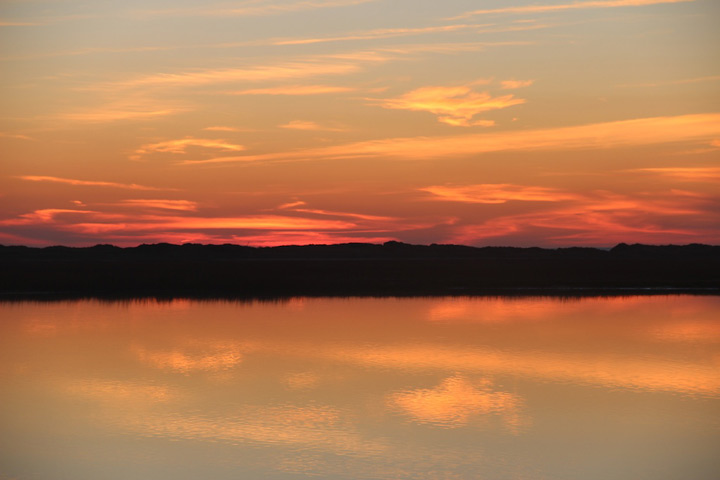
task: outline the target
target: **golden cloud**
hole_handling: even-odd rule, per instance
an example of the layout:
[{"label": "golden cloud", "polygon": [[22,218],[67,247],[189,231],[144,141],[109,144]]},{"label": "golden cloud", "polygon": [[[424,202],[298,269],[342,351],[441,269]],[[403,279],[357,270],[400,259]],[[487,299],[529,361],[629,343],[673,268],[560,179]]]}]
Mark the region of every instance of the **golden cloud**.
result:
[{"label": "golden cloud", "polygon": [[515,89],[522,88],[530,86],[534,83],[534,80],[506,80],[501,82],[501,89]]},{"label": "golden cloud", "polygon": [[119,205],[133,207],[156,209],[178,210],[187,211],[197,211],[197,203],[192,201],[184,200],[173,200],[151,199],[130,199],[119,202]]},{"label": "golden cloud", "polygon": [[429,193],[441,200],[470,203],[500,204],[510,201],[529,201],[552,202],[581,199],[578,195],[562,192],[552,188],[533,186],[528,186],[508,184],[481,184],[477,185],[457,186],[432,186],[418,189]]},{"label": "golden cloud", "polygon": [[288,124],[279,125],[280,128],[295,130],[316,131],[345,131],[345,129],[336,127],[324,126],[312,121],[294,120],[287,123]]},{"label": "golden cloud", "polygon": [[380,101],[379,105],[384,108],[417,111],[426,111],[438,115],[438,121],[455,126],[466,126],[477,125],[488,126],[488,122],[473,123],[472,119],[475,115],[487,111],[506,108],[515,105],[525,103],[525,100],[516,98],[512,95],[493,97],[488,92],[474,92],[470,86],[460,86],[452,87],[433,86],[416,89],[397,98]]},{"label": "golden cloud", "polygon": [[627,170],[631,172],[646,172],[688,181],[709,181],[714,182],[720,179],[720,167],[660,167],[656,168],[644,168]]},{"label": "golden cloud", "polygon": [[27,175],[18,177],[19,178],[28,181],[61,183],[78,186],[94,186],[127,189],[136,190],[161,191],[174,190],[176,189],[160,188],[134,184],[126,184],[113,182],[80,180],[49,176],[35,176]]},{"label": "golden cloud", "polygon": [[163,153],[186,154],[188,147],[199,147],[234,152],[246,150],[244,146],[231,143],[221,139],[204,139],[189,137],[188,138],[178,139],[149,144],[144,145],[137,149],[129,159],[139,160],[145,155],[157,152]]}]

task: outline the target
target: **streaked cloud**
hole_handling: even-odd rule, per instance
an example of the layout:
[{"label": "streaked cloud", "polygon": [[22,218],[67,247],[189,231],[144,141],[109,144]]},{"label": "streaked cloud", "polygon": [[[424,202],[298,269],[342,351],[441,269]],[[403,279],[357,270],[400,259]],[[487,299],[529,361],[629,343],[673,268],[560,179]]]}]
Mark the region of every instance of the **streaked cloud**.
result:
[{"label": "streaked cloud", "polygon": [[205,131],[231,132],[237,133],[250,132],[255,132],[255,129],[226,126],[210,126],[202,129]]},{"label": "streaked cloud", "polygon": [[716,75],[714,76],[709,76],[689,78],[668,81],[656,82],[641,83],[625,84],[618,85],[618,87],[637,87],[642,88],[675,85],[693,84],[698,83],[711,82],[720,81],[720,75]]},{"label": "streaked cloud", "polygon": [[198,207],[197,202],[186,200],[174,200],[152,199],[127,199],[129,200],[124,200],[118,203],[118,205],[136,208],[173,210],[190,211],[197,211]]},{"label": "streaked cloud", "polygon": [[398,221],[399,219],[393,217],[373,215],[363,214],[348,212],[343,212],[319,209],[303,208],[306,204],[305,202],[294,202],[278,206],[278,209],[283,209],[290,210],[301,213],[308,213],[317,215],[341,217],[346,217],[363,220],[382,222]]},{"label": "streaked cloud", "polygon": [[23,134],[12,133],[8,132],[0,132],[0,138],[6,138],[24,140],[33,140],[35,139],[31,137]]},{"label": "streaked cloud", "polygon": [[501,89],[513,89],[524,88],[530,86],[534,83],[534,80],[505,80],[501,82]]},{"label": "streaked cloud", "polygon": [[295,201],[293,202],[285,203],[278,206],[277,209],[290,209],[301,206],[305,206],[307,202],[301,201]]},{"label": "streaked cloud", "polygon": [[681,180],[692,181],[708,181],[712,182],[720,180],[720,167],[659,167],[655,168],[643,168],[627,170],[629,172],[642,172],[656,174]]},{"label": "streaked cloud", "polygon": [[276,45],[300,45],[322,43],[346,41],[359,40],[368,40],[435,33],[445,33],[471,29],[476,29],[493,25],[491,24],[484,24],[480,25],[474,24],[459,24],[457,25],[449,25],[428,27],[412,28],[391,28],[371,30],[353,33],[341,36],[278,40],[273,43]]},{"label": "streaked cloud", "polygon": [[118,121],[149,120],[178,114],[187,111],[188,107],[184,104],[163,102],[144,94],[140,95],[135,94],[123,96],[118,96],[115,92],[110,100],[101,100],[95,105],[81,109],[61,113],[53,116],[53,120],[89,123],[105,123]]},{"label": "streaked cloud", "polygon": [[517,14],[540,13],[569,10],[627,7],[647,6],[661,4],[692,2],[693,0],[602,0],[598,1],[592,1],[545,5],[529,5],[504,7],[493,9],[483,9],[467,12],[456,17],[452,17],[451,20],[466,18],[479,15],[496,14]]},{"label": "streaked cloud", "polygon": [[351,87],[347,87],[323,85],[295,85],[293,86],[283,86],[264,88],[249,89],[229,92],[225,92],[234,95],[286,95],[291,96],[296,95],[300,96],[309,95],[314,95],[334,93],[343,93],[357,90]]},{"label": "streaked cloud", "polygon": [[187,153],[187,149],[191,147],[197,147],[225,151],[236,152],[245,150],[244,146],[231,143],[221,139],[206,139],[187,137],[187,138],[171,140],[144,145],[137,149],[130,158],[133,160],[139,160],[144,156],[153,153],[162,153],[183,154]]},{"label": "streaked cloud", "polygon": [[294,120],[284,124],[278,126],[281,128],[293,130],[318,131],[333,131],[337,132],[341,131],[345,131],[346,129],[337,127],[321,125],[312,121]]},{"label": "streaked cloud", "polygon": [[427,27],[407,28],[391,28],[360,31],[340,36],[276,39],[268,43],[279,46],[316,44],[362,40],[373,40],[398,37],[459,32],[470,30],[477,34],[485,34],[519,32],[549,28],[551,25],[541,24],[506,26],[498,26],[492,23],[485,24],[459,24]]},{"label": "streaked cloud", "polygon": [[640,243],[677,242],[682,243],[708,241],[720,234],[720,229],[707,227],[708,218],[720,219],[717,214],[710,213],[706,197],[690,196],[672,192],[665,195],[656,194],[652,196],[642,195],[631,196],[602,192],[596,192],[569,204],[538,211],[494,217],[477,224],[457,225],[453,236],[446,241],[470,244],[486,243],[490,239],[501,239],[505,242],[532,236],[542,231],[546,245],[585,245],[610,246],[631,238]]},{"label": "streaked cloud", "polygon": [[382,100],[377,103],[384,108],[417,111],[425,111],[438,115],[438,121],[455,126],[493,126],[488,120],[476,122],[472,120],[474,116],[487,111],[501,109],[520,104],[525,103],[524,99],[515,98],[512,94],[493,98],[488,92],[474,92],[471,86],[456,86],[452,87],[436,86],[430,87],[424,87],[411,91],[396,98]]},{"label": "streaked cloud", "polygon": [[47,223],[55,221],[58,216],[67,214],[74,215],[81,214],[79,215],[99,213],[94,211],[88,210],[66,209],[49,208],[47,209],[41,209],[25,214],[21,214],[15,219],[9,219],[0,221],[0,225],[10,226]]},{"label": "streaked cloud", "polygon": [[39,176],[26,175],[17,177],[25,181],[43,182],[49,182],[67,184],[77,186],[89,186],[106,187],[126,189],[137,190],[160,191],[175,190],[168,188],[161,188],[135,184],[129,184],[101,181],[96,181],[73,179],[48,176]]},{"label": "streaked cloud", "polygon": [[294,80],[319,76],[334,75],[343,75],[356,72],[362,68],[360,62],[377,61],[379,56],[367,54],[360,58],[351,59],[321,60],[294,61],[272,65],[259,65],[240,68],[208,69],[175,73],[152,74],[134,79],[106,85],[102,88],[133,87],[151,86],[160,87],[188,87],[237,82],[260,82],[282,80]]},{"label": "streaked cloud", "polygon": [[43,25],[43,23],[33,22],[27,22],[7,20],[0,20],[0,27],[7,27],[30,26],[39,26]]},{"label": "streaked cloud", "polygon": [[331,230],[351,229],[356,225],[344,221],[332,220],[324,220],[274,215],[253,215],[233,217],[188,217],[156,216],[148,215],[141,217],[128,216],[123,223],[109,223],[85,222],[66,225],[66,228],[79,232],[91,234],[118,231],[154,231],[158,232],[169,231],[198,230]]},{"label": "streaked cloud", "polygon": [[136,15],[166,16],[167,15],[191,16],[264,16],[277,15],[310,10],[345,7],[374,2],[379,0],[298,0],[280,3],[272,0],[250,0],[233,7],[226,4],[220,5],[206,5],[196,8],[182,8],[158,10],[135,11]]},{"label": "streaked cloud", "polygon": [[281,161],[299,161],[333,159],[385,158],[402,160],[425,159],[441,159],[503,151],[539,151],[550,150],[601,149],[709,140],[720,136],[720,114],[711,113],[645,118],[563,127],[447,136],[394,138],[295,151],[232,157],[223,157],[197,161],[187,161],[182,164]]},{"label": "streaked cloud", "polygon": [[132,110],[109,110],[101,108],[90,111],[73,113],[67,113],[60,116],[65,120],[96,123],[109,122],[123,120],[130,120],[159,117],[177,114],[184,110],[176,109],[148,110],[144,111]]},{"label": "streaked cloud", "polygon": [[551,188],[535,186],[528,186],[508,184],[480,184],[478,185],[456,186],[433,186],[421,188],[420,191],[428,192],[440,200],[469,203],[499,204],[511,201],[554,202],[572,200],[578,200],[580,196],[564,192]]}]

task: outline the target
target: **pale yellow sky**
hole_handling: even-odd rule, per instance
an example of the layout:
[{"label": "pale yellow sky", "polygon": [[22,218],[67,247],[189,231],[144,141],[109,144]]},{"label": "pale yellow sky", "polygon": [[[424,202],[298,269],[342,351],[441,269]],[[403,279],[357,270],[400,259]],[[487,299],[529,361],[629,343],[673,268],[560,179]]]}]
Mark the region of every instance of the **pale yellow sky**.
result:
[{"label": "pale yellow sky", "polygon": [[478,1],[466,0],[250,0],[213,3],[175,0],[127,1],[4,0],[0,8],[0,244],[133,245],[163,241],[265,245],[296,243],[380,242],[392,239],[413,243],[461,243],[475,245],[610,246],[616,243],[720,243],[720,72],[717,61],[719,4],[713,0]]}]

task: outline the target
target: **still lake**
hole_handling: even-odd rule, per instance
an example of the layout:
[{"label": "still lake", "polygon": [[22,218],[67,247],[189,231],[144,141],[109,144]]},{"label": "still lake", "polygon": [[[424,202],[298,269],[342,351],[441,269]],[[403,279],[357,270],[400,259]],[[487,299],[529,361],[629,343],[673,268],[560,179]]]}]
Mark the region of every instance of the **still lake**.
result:
[{"label": "still lake", "polygon": [[339,298],[295,298],[278,302],[177,300],[0,302],[0,479],[34,480],[331,479],[439,479],[708,480],[720,477],[720,296],[651,296],[564,298],[536,297]]}]

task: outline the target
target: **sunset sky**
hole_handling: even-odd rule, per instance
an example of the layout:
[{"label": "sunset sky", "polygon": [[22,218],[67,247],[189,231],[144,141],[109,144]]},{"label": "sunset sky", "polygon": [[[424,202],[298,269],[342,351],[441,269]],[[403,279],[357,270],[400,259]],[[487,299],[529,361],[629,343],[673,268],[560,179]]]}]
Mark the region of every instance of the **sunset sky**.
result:
[{"label": "sunset sky", "polygon": [[213,0],[1,0],[0,17],[0,244],[84,246],[105,243],[127,246],[156,242],[262,245],[388,241],[555,247],[577,245],[607,247],[619,243],[720,243],[720,2],[714,0]]}]

